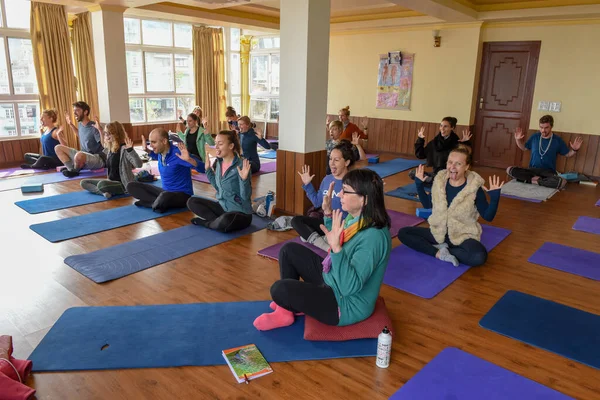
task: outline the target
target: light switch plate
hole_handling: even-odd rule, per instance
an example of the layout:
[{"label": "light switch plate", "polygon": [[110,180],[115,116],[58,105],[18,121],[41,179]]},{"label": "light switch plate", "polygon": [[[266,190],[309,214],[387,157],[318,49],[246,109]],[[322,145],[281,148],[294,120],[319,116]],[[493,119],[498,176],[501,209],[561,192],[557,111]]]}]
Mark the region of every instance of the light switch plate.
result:
[{"label": "light switch plate", "polygon": [[541,111],[548,111],[549,109],[549,102],[545,101],[540,101],[538,106],[538,110]]},{"label": "light switch plate", "polygon": [[556,112],[560,112],[561,110],[561,102],[551,102],[550,104],[549,111]]}]

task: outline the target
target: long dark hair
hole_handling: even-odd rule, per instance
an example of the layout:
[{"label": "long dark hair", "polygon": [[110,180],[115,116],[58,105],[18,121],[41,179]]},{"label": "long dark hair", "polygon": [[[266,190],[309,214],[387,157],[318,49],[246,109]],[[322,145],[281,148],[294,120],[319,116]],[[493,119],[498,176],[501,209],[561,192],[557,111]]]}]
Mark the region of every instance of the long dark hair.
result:
[{"label": "long dark hair", "polygon": [[379,175],[370,169],[355,169],[347,173],[342,180],[343,185],[350,186],[357,194],[365,197],[365,205],[363,206],[359,223],[359,230],[375,227],[379,229],[390,228],[391,224],[390,218],[386,210],[384,200],[383,181]]},{"label": "long dark hair", "polygon": [[344,160],[347,161],[349,160],[350,162],[347,168],[349,168],[354,164],[355,160],[355,156],[352,143],[349,141],[345,139],[341,140],[332,150],[332,151],[336,149],[340,151]]}]

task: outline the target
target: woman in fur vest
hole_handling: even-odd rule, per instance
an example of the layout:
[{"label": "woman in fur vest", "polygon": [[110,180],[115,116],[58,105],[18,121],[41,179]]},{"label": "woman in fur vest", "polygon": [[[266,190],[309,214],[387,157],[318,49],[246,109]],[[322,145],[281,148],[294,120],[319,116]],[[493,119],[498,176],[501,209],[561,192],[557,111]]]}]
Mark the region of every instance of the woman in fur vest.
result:
[{"label": "woman in fur vest", "polygon": [[[423,184],[425,180],[423,164],[418,167],[415,180],[420,201],[425,208],[432,208],[432,213],[428,220],[430,227],[408,227],[400,229],[398,237],[401,242],[412,249],[451,263],[456,267],[460,263],[470,266],[478,266],[484,264],[487,258],[487,250],[480,241],[482,230],[481,226],[477,221],[479,215],[487,221],[492,221],[496,213],[500,197],[500,190],[504,182],[500,183],[500,178],[495,175],[489,178],[489,189],[485,185],[485,180],[478,174],[470,170],[472,159],[471,149],[464,145],[460,145],[450,152],[445,170],[439,171],[434,180],[430,196],[425,192]],[[489,204],[484,192],[488,192],[490,199]]]}]

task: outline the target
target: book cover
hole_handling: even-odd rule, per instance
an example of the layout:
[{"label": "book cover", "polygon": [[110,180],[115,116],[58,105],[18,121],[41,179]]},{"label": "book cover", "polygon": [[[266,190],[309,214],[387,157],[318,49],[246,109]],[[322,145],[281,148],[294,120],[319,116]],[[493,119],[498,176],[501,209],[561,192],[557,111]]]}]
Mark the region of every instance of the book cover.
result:
[{"label": "book cover", "polygon": [[269,364],[258,349],[254,344],[247,345],[222,351],[223,356],[230,368],[238,383],[242,383],[272,373],[273,371]]}]

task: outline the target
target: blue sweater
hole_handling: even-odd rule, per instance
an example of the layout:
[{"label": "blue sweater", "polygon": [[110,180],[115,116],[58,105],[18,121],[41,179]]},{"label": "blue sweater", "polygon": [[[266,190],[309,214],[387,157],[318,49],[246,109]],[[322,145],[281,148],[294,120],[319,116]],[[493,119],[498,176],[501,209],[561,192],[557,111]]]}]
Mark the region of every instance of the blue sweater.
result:
[{"label": "blue sweater", "polygon": [[252,191],[251,182],[251,176],[244,180],[239,176],[238,169],[243,167],[242,160],[236,156],[230,167],[226,170],[224,176],[222,173],[222,165],[223,159],[218,158],[214,167],[206,170],[206,175],[211,184],[216,190],[216,198],[223,209],[227,212],[240,212],[248,214],[253,214],[251,196]]},{"label": "blue sweater", "polygon": [[[311,183],[302,186],[307,196],[316,209],[322,207],[323,197],[327,195],[331,181],[335,182],[334,187],[334,191],[331,203],[332,210],[342,210],[341,201],[338,195],[342,189],[342,179],[336,179],[332,174],[325,176],[317,193],[311,181]],[[343,211],[343,217],[347,217],[347,212]]]},{"label": "blue sweater", "polygon": [[[475,204],[479,213],[483,219],[490,222],[494,219],[498,206],[501,192],[500,189],[493,190],[488,192],[490,196],[490,200],[489,205],[485,193],[485,191],[480,187],[476,194],[476,199]],[[423,183],[420,179],[415,179],[415,182],[419,198],[424,208],[431,209],[432,205],[431,195],[426,192],[424,188]],[[465,187],[467,182],[465,180],[465,183],[457,188],[453,186],[448,182],[446,186],[446,192],[447,204],[449,206],[458,193]]]},{"label": "blue sweater", "polygon": [[266,149],[271,149],[269,142],[264,138],[259,140],[254,129],[250,128],[250,130],[244,133],[239,133],[243,156],[250,161],[256,163],[260,166],[260,160],[258,155],[257,146],[259,144]]},{"label": "blue sweater", "polygon": [[175,145],[171,144],[169,151],[163,158],[163,154],[156,154],[153,150],[149,154],[153,160],[158,160],[158,166],[162,182],[162,187],[165,191],[174,192],[182,192],[193,196],[193,186],[191,176],[191,167],[196,169],[203,163],[199,162],[197,167],[179,158],[176,154],[180,154],[180,150]]}]

